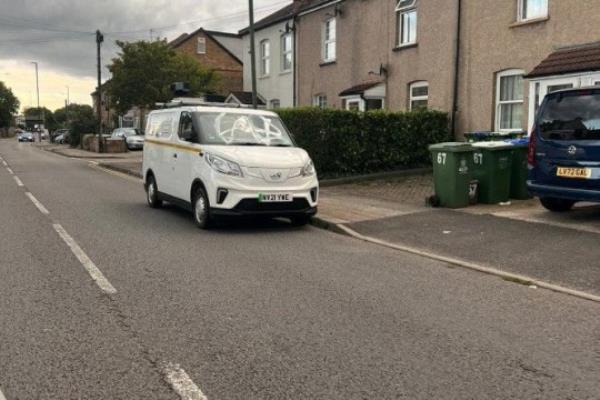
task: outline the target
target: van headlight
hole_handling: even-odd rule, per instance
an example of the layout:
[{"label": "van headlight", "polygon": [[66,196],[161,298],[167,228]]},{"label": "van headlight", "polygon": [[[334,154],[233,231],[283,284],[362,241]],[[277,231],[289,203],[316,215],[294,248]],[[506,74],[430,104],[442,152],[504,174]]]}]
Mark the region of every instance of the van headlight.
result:
[{"label": "van headlight", "polygon": [[216,171],[225,175],[242,177],[242,172],[240,166],[236,163],[225,159],[210,153],[205,153],[205,159],[208,164]]},{"label": "van headlight", "polygon": [[301,173],[302,176],[306,177],[315,175],[316,171],[313,163],[312,160],[309,160],[307,164],[302,168]]}]

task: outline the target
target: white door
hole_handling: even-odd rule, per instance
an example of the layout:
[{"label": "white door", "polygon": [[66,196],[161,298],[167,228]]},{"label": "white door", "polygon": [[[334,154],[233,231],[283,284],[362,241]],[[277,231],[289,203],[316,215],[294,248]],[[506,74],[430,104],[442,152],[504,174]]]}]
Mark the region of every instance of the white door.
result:
[{"label": "white door", "polygon": [[560,78],[538,81],[530,82],[529,109],[529,126],[531,127],[533,124],[537,110],[542,103],[546,95],[555,91],[572,88],[577,88],[581,86],[581,77],[569,77],[567,78]]},{"label": "white door", "polygon": [[152,118],[157,118],[158,127],[156,136],[160,144],[151,145],[156,148],[155,174],[158,188],[160,192],[174,197],[174,187],[173,183],[174,169],[174,160],[176,152],[175,147],[171,145],[176,138],[173,127],[174,123],[174,113],[160,113]]},{"label": "white door", "polygon": [[185,201],[191,201],[191,181],[193,164],[194,160],[199,159],[199,151],[197,152],[192,149],[192,144],[194,143],[193,134],[193,127],[191,114],[188,112],[182,112],[178,118],[177,133],[174,137],[179,146],[173,149],[175,155],[173,159],[173,173],[172,180],[174,188],[173,196]]},{"label": "white door", "polygon": [[540,104],[544,97],[548,94],[556,91],[561,90],[580,87],[581,81],[580,77],[574,77],[570,78],[566,78],[556,79],[546,81],[542,81],[540,87]]}]

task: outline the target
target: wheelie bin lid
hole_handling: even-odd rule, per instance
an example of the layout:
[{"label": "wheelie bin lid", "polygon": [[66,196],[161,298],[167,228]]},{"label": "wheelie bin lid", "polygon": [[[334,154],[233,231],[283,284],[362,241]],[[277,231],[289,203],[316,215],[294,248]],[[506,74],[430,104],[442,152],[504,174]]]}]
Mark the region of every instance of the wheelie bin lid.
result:
[{"label": "wheelie bin lid", "polygon": [[480,142],[474,143],[471,145],[475,148],[480,149],[484,149],[492,151],[510,149],[514,147],[511,143],[508,143],[504,141],[491,141],[489,142]]},{"label": "wheelie bin lid", "polygon": [[525,138],[514,139],[506,140],[505,142],[510,144],[516,147],[528,147],[529,145],[529,137],[525,137]]},{"label": "wheelie bin lid", "polygon": [[472,151],[472,146],[470,143],[460,142],[445,142],[441,143],[434,144],[429,146],[429,150],[432,151],[459,152],[465,152]]}]

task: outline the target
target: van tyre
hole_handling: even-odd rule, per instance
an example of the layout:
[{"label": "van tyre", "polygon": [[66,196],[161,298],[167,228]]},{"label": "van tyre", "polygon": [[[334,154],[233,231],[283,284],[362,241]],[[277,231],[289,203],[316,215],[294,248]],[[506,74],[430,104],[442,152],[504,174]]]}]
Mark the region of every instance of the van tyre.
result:
[{"label": "van tyre", "polygon": [[152,208],[158,208],[162,207],[162,200],[159,199],[158,195],[158,191],[155,179],[151,174],[147,179],[146,189],[148,205]]},{"label": "van tyre", "polygon": [[210,226],[210,215],[209,211],[210,207],[208,197],[205,191],[202,187],[198,187],[195,192],[192,203],[194,220],[197,226],[201,229],[208,229]]},{"label": "van tyre", "polygon": [[554,212],[566,212],[572,209],[575,203],[575,201],[563,199],[555,198],[540,198],[541,204],[548,210]]}]

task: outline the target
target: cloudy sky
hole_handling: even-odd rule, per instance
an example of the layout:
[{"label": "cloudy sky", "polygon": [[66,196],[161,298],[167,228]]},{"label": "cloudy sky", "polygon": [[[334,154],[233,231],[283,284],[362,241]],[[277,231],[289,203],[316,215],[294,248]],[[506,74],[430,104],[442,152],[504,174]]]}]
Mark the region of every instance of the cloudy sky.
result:
[{"label": "cloudy sky", "polygon": [[[106,34],[102,50],[103,64],[107,64],[116,51],[115,40],[149,40],[151,36],[165,37],[170,40],[184,32],[190,32],[201,27],[209,29],[236,32],[248,24],[247,0],[7,0],[0,0],[0,81],[4,81],[20,99],[22,107],[36,106],[35,68],[31,61],[39,62],[40,104],[53,110],[64,105],[69,86],[71,102],[91,104],[90,93],[95,89],[96,65],[95,30],[99,29]],[[258,19],[288,4],[292,0],[255,0],[256,15]],[[103,80],[108,77],[108,71],[103,67]]]}]

